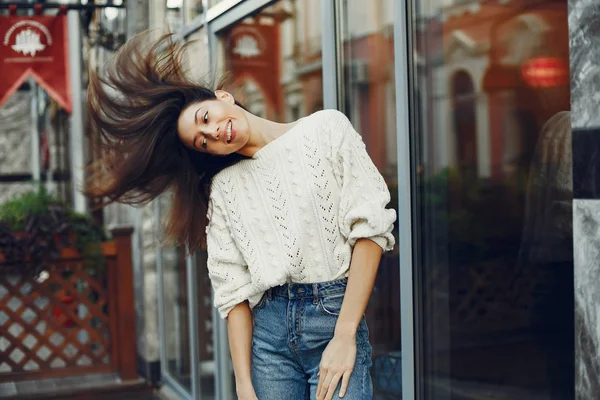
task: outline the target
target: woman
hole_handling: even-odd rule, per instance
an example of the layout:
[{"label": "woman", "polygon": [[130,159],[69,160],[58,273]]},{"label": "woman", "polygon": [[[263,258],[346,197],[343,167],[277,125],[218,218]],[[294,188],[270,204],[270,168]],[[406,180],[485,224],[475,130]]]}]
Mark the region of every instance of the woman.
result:
[{"label": "woman", "polygon": [[213,288],[215,305],[226,320],[239,399],[332,399],[334,395],[351,399],[369,399],[373,396],[370,376],[371,352],[364,315],[382,252],[393,247],[392,227],[396,212],[384,208],[391,198],[387,186],[367,154],[363,142],[344,115],[334,110],[322,111],[288,124],[264,120],[243,109],[228,92],[210,90],[187,79],[182,68],[182,49],[167,36],[150,46],[148,33],[132,39],[113,57],[103,81],[91,74],[88,101],[93,129],[100,135],[104,157],[100,172],[110,178],[89,186],[90,195],[131,203],[144,203],[171,189],[174,200],[166,224],[167,238],[187,246],[190,252],[197,250],[206,237],[209,273]]}]

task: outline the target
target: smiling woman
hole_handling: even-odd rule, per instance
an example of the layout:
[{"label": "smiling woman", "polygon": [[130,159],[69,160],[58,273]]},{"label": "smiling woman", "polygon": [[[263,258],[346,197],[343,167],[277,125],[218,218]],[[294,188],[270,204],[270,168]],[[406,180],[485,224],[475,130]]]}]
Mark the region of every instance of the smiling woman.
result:
[{"label": "smiling woman", "polygon": [[[89,196],[132,204],[146,203],[167,190],[172,190],[175,196],[166,223],[166,239],[171,242],[188,244],[190,252],[199,247],[203,238],[210,181],[217,172],[243,158],[229,142],[216,144],[215,135],[226,130],[220,119],[227,115],[234,121],[243,121],[244,109],[223,91],[218,97],[213,90],[188,78],[181,62],[186,47],[175,43],[169,34],[157,39],[148,32],[137,36],[124,45],[110,62],[102,79],[91,71],[87,101],[93,134],[101,139],[96,142],[102,158],[91,171],[86,191]],[[199,137],[207,140],[206,152],[223,156],[213,157],[192,148]],[[206,119],[195,124],[194,117],[201,104],[205,112],[200,119]]]},{"label": "smiling woman", "polygon": [[249,137],[249,126],[245,111],[241,107],[237,106],[231,94],[222,90],[216,90],[216,101],[205,101],[188,107],[180,115],[177,126],[179,136],[184,144],[192,149],[217,155],[225,155],[239,151],[247,144]]},{"label": "smiling woman", "polygon": [[[391,196],[386,183],[366,151],[365,143],[345,115],[335,110],[322,110],[284,124],[263,118],[242,108],[230,93],[200,85],[189,79],[182,67],[183,47],[166,36],[151,45],[152,34],[146,33],[134,38],[115,56],[103,79],[91,74],[88,104],[93,128],[105,156],[98,174],[109,179],[92,181],[87,193],[129,203],[144,203],[170,189],[174,195],[167,227],[168,239],[181,242],[194,252],[206,237],[207,266],[216,308],[227,323],[238,398],[248,400],[280,398],[282,392],[293,398],[332,399],[334,395],[355,400],[373,398],[369,371],[372,364],[365,313],[382,253],[394,249],[395,238],[392,233],[396,212],[387,208]],[[304,316],[300,326],[293,314]],[[270,111],[284,111],[280,105]],[[297,358],[288,351],[293,347]],[[294,332],[292,340],[286,332]]]}]

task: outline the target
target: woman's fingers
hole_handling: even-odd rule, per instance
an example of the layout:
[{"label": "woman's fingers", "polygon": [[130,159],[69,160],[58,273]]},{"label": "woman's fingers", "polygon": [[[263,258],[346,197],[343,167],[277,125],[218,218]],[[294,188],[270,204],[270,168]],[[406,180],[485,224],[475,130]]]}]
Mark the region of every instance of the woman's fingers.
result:
[{"label": "woman's fingers", "polygon": [[324,369],[319,371],[319,383],[317,386],[317,400],[323,400],[327,394],[328,389],[329,391],[329,386],[335,375],[332,371]]},{"label": "woman's fingers", "polygon": [[343,374],[339,373],[334,375],[329,384],[327,387],[327,394],[326,392],[325,400],[332,400],[333,396],[335,392],[339,382],[342,375]]},{"label": "woman's fingers", "polygon": [[341,389],[340,387],[339,397],[342,398],[345,396],[348,386],[351,374],[352,374],[352,371],[349,371],[345,372],[342,378]]},{"label": "woman's fingers", "polygon": [[330,373],[326,370],[319,370],[319,382],[317,388],[317,400],[322,400],[324,399],[328,389],[330,383],[334,375]]}]

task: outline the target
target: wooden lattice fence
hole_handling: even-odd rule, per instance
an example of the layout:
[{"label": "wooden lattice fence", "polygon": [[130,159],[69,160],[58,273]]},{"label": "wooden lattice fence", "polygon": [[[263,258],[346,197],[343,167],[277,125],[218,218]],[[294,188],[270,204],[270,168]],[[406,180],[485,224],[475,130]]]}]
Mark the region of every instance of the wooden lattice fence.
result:
[{"label": "wooden lattice fence", "polygon": [[67,376],[90,373],[109,372],[119,372],[123,380],[136,379],[136,346],[131,253],[131,228],[113,230],[114,241],[103,243],[102,247],[106,262],[104,267],[90,271],[83,261],[82,256],[73,249],[63,249],[59,260],[49,263],[47,268],[36,278],[27,278],[15,276],[0,276],[0,381],[12,381]]}]

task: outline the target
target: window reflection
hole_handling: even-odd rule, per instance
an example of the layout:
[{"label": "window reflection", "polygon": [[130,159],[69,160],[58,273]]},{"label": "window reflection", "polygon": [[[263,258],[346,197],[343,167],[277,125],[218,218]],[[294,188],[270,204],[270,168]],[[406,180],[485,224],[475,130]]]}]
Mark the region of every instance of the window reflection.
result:
[{"label": "window reflection", "polygon": [[[392,196],[391,207],[397,210],[397,158],[396,137],[393,24],[393,0],[388,0],[368,3],[358,0],[344,0],[340,22],[343,27],[343,69],[344,75],[342,104],[345,112],[362,136],[371,157],[386,180]],[[373,364],[372,375],[376,399],[399,399],[401,395],[401,354],[399,274],[398,252],[396,247],[392,252],[384,253],[366,315],[373,352]],[[397,225],[394,233],[397,239]]]},{"label": "window reflection", "polygon": [[203,11],[203,0],[185,0],[184,4],[185,8],[184,17],[186,24],[190,22],[198,16],[202,15]]},{"label": "window reflection", "polygon": [[229,83],[228,88],[241,103],[251,112],[262,117],[281,122],[288,122],[310,114],[323,108],[322,95],[322,71],[320,59],[321,27],[320,23],[321,3],[317,0],[297,1],[285,0],[263,9],[260,13],[246,18],[221,34],[221,45],[220,49],[223,69],[231,74],[233,81]]},{"label": "window reflection", "polygon": [[[191,367],[189,325],[189,305],[187,293],[187,274],[186,267],[185,248],[169,246],[163,248],[161,252],[163,271],[164,328],[165,336],[164,340],[166,361],[165,370],[168,375],[177,381],[187,390],[191,392]],[[159,199],[161,209],[163,213],[167,212],[170,202],[170,196],[164,196]]]},{"label": "window reflection", "polygon": [[201,29],[193,33],[186,38],[187,45],[185,54],[185,68],[190,77],[199,82],[203,82],[207,79],[207,75],[209,70],[209,58],[206,31]]},{"label": "window reflection", "polygon": [[515,399],[573,399],[573,275],[572,232],[570,213],[572,197],[569,107],[569,57],[566,0],[500,2],[415,1],[413,42],[414,110],[412,139],[417,152],[415,180],[417,194],[415,232],[417,251],[416,275],[422,319],[419,324],[422,343],[424,399],[478,398],[491,390],[500,397]]},{"label": "window reflection", "polygon": [[166,0],[165,5],[166,14],[165,17],[166,21],[166,25],[170,32],[176,33],[180,31],[183,26],[182,9],[183,0]]}]

